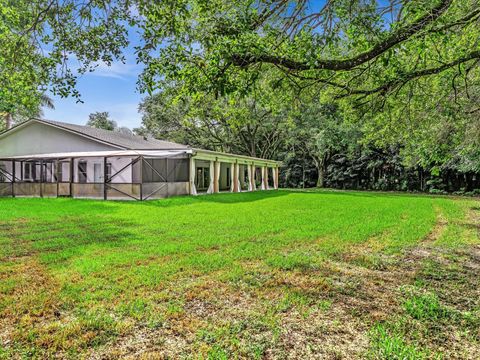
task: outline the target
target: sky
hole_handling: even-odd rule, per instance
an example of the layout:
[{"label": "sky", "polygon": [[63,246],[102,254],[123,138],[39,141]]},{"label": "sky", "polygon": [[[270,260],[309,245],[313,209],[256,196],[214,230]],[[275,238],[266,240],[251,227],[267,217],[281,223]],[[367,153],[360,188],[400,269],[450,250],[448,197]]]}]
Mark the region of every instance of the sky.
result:
[{"label": "sky", "polygon": [[141,125],[141,116],[138,112],[138,104],[147,94],[140,94],[136,89],[136,84],[138,77],[142,70],[142,65],[136,64],[133,48],[140,39],[131,28],[129,34],[130,45],[125,51],[126,63],[118,61],[108,66],[102,62],[94,72],[85,74],[78,78],[77,88],[80,92],[83,103],[77,103],[76,98],[63,98],[49,94],[54,101],[55,109],[43,109],[45,119],[84,125],[88,120],[88,114],[99,111],[105,111],[109,112],[111,119],[115,120],[119,126],[124,126],[132,129]]}]

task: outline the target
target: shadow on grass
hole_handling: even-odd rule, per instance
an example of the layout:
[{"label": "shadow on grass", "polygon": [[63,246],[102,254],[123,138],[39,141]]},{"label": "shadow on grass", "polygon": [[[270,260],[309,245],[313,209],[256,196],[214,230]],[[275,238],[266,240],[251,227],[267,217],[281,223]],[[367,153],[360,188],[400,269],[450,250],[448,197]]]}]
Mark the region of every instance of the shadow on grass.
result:
[{"label": "shadow on grass", "polygon": [[143,206],[166,207],[172,207],[196,204],[201,203],[221,203],[226,204],[245,203],[280,197],[288,195],[291,191],[283,190],[269,190],[267,191],[262,191],[237,193],[202,194],[195,196],[181,196],[163,199],[140,202],[135,203]]}]

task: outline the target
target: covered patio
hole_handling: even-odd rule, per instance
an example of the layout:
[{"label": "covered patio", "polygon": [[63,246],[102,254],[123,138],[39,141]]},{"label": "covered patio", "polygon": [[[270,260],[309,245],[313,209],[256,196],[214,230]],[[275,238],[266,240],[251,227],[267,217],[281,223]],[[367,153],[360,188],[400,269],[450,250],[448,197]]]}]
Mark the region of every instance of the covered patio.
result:
[{"label": "covered patio", "polygon": [[77,152],[24,155],[0,159],[0,196],[23,197],[64,197],[115,200],[144,200],[164,198],[179,195],[193,195],[223,192],[233,192],[278,189],[278,170],[279,162],[243,156],[196,149],[180,150],[139,151],[133,150]]},{"label": "covered patio", "polygon": [[125,150],[127,151],[107,151],[56,153],[14,157],[0,160],[0,196],[25,197],[65,197],[98,199],[143,200],[162,198],[175,195],[184,195],[189,194],[189,150],[137,151]]},{"label": "covered patio", "polygon": [[203,193],[235,192],[278,189],[279,168],[280,163],[276,161],[225,153],[219,153],[211,151],[198,149],[194,149],[190,162],[190,185],[192,195]]}]

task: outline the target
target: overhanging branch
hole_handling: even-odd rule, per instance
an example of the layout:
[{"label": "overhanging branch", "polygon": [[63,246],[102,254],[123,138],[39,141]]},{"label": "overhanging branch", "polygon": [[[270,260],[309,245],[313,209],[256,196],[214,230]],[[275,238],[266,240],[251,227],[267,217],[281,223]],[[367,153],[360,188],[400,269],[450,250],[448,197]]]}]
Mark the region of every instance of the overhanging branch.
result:
[{"label": "overhanging branch", "polygon": [[371,89],[348,89],[346,93],[337,96],[337,98],[343,98],[354,95],[370,95],[380,93],[385,94],[400,86],[402,86],[408,82],[417,78],[438,74],[453,67],[475,59],[480,60],[480,49],[450,62],[437,67],[434,67],[410,72],[403,75],[402,77],[390,80],[381,85]]},{"label": "overhanging branch", "polygon": [[428,25],[437,19],[448,9],[451,4],[452,0],[442,0],[439,4],[410,25],[404,27],[394,32],[383,41],[379,43],[367,51],[348,59],[343,59],[333,60],[329,59],[325,60],[318,60],[311,64],[282,57],[268,54],[261,54],[257,55],[251,54],[232,54],[231,61],[234,65],[242,67],[257,63],[270,63],[287,69],[299,71],[310,70],[330,70],[335,71],[350,70],[375,58],[395,46],[408,39],[423,29]]}]

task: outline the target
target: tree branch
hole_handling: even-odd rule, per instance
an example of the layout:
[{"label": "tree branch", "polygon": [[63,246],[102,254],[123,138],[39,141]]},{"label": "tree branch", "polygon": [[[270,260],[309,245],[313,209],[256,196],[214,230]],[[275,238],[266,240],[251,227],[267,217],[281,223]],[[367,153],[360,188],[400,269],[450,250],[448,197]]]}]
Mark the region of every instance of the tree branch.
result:
[{"label": "tree branch", "polygon": [[348,59],[344,59],[334,60],[330,59],[324,60],[317,60],[315,64],[311,64],[273,55],[267,54],[253,55],[255,54],[232,54],[231,61],[234,65],[242,67],[257,63],[268,63],[292,70],[300,71],[309,70],[330,70],[335,71],[350,70],[375,58],[395,46],[408,39],[423,29],[428,25],[437,19],[448,9],[451,4],[452,0],[442,0],[439,4],[410,25],[404,27],[394,32],[383,41],[379,43],[369,50]]},{"label": "tree branch", "polygon": [[453,67],[475,59],[480,59],[480,50],[477,50],[455,60],[437,67],[429,68],[421,70],[409,72],[400,78],[398,78],[388,81],[383,84],[372,89],[351,89],[346,93],[337,96],[337,98],[343,98],[354,95],[369,95],[377,93],[385,94],[391,91],[397,87],[402,86],[408,82],[417,78],[441,73],[446,70]]}]

